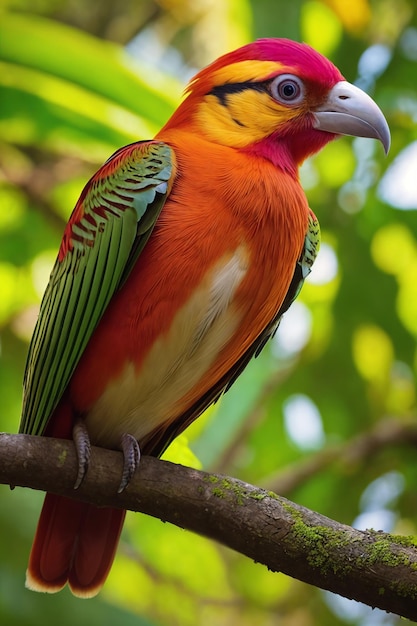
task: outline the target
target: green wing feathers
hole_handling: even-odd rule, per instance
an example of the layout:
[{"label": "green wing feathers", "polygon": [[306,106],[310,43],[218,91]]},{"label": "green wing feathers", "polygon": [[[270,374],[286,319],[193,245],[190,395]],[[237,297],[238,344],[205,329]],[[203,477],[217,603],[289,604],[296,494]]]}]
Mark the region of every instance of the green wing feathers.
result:
[{"label": "green wing feathers", "polygon": [[[284,300],[277,315],[273,321],[270,328],[274,330],[268,334],[271,336],[276,332],[282,316],[289,308],[298,296],[303,286],[305,279],[310,274],[311,269],[319,251],[321,238],[319,221],[311,209],[309,211],[307,229],[305,237],[304,244],[301,254],[295,266],[293,277],[290,285]],[[259,355],[259,349],[256,354]]]},{"label": "green wing feathers", "polygon": [[311,269],[319,251],[321,238],[320,233],[320,226],[317,218],[310,208],[308,219],[308,224],[303,251],[301,256],[297,264],[299,268],[299,282],[294,296],[291,302],[293,302],[300,292],[306,277],[310,274]]},{"label": "green wing feathers", "polygon": [[320,226],[317,218],[314,213],[310,209],[308,220],[308,226],[302,258],[300,262],[306,267],[306,277],[309,273],[319,251],[321,238],[320,233]]},{"label": "green wing feathers", "polygon": [[132,144],[117,151],[92,178],[84,189],[65,230],[58,256],[42,301],[39,316],[29,349],[24,380],[24,395],[20,432],[37,435],[44,432],[51,414],[57,405],[90,338],[114,293],[127,277],[148,239],[170,191],[175,174],[174,156],[171,148],[162,142],[150,141]]}]

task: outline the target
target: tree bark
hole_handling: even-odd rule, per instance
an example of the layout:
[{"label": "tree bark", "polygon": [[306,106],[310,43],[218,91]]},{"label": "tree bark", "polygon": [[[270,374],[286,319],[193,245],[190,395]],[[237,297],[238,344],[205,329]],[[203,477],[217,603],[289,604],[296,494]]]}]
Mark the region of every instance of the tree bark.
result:
[{"label": "tree bark", "polygon": [[122,471],[122,455],[118,452],[93,447],[87,476],[78,490],[73,489],[77,473],[77,459],[72,441],[22,435],[0,434],[0,483],[52,492],[104,506],[118,507],[144,513],[213,539],[267,566],[270,570],[279,571],[305,582],[410,619],[417,620],[417,548],[412,539],[374,531],[359,531],[295,504],[284,498],[231,477],[207,473],[149,457],[142,458],[139,469],[124,493],[116,494]]}]

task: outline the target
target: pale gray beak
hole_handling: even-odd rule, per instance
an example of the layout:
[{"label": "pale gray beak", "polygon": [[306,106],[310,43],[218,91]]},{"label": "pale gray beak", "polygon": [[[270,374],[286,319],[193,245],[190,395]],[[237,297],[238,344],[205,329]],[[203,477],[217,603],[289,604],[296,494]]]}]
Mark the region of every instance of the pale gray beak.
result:
[{"label": "pale gray beak", "polygon": [[340,81],[331,89],[325,102],[313,112],[314,120],[313,126],[317,129],[337,134],[374,138],[380,140],[386,153],[388,153],[391,139],[388,124],[382,112],[375,102],[363,91],[347,81]]}]

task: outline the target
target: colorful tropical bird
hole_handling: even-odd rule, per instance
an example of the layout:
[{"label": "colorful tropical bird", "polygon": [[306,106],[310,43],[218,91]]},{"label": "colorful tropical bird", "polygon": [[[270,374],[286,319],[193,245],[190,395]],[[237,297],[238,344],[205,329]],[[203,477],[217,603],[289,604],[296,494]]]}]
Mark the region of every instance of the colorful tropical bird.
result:
[{"label": "colorful tropical bird", "polygon": [[[336,66],[308,46],[279,38],[256,41],[218,59],[192,79],[186,98],[154,140],[134,143],[118,150],[87,183],[67,225],[30,346],[25,376],[21,433],[74,439],[79,457],[78,486],[87,468],[89,444],[123,450],[126,462],[120,489],[125,488],[141,454],[160,456],[170,442],[226,390],[276,330],[281,317],[297,295],[318,251],[320,229],[299,183],[298,166],[340,133],[379,139],[387,152],[390,140],[389,129],[380,109],[363,91],[345,81]],[[125,514],[121,509],[102,508],[47,493],[34,541],[27,573],[27,587],[39,591],[57,592],[68,582],[73,594],[87,598],[97,594],[111,568]]]}]

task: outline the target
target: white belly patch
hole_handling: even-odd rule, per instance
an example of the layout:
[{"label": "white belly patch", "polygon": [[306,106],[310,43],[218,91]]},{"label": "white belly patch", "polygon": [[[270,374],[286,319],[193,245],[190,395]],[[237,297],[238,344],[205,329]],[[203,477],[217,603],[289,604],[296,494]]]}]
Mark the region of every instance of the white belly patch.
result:
[{"label": "white belly patch", "polygon": [[234,335],[241,321],[243,312],[239,311],[233,298],[247,271],[247,255],[241,246],[232,256],[219,262],[204,278],[200,286],[176,314],[168,332],[156,340],[138,372],[132,362],[128,362],[120,376],[112,381],[86,418],[86,424],[93,441],[104,446],[112,447],[117,446],[123,433],[130,433],[139,440],[159,425],[173,417],[173,411],[180,413],[179,401],[196,385],[214,363],[218,355]]}]

